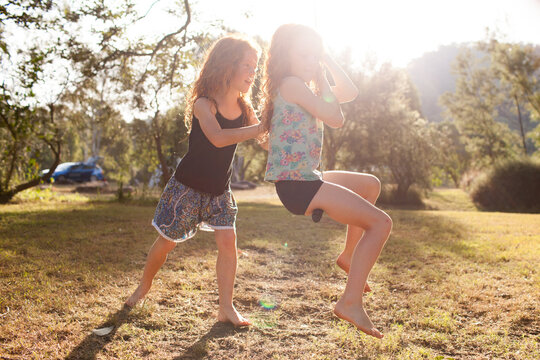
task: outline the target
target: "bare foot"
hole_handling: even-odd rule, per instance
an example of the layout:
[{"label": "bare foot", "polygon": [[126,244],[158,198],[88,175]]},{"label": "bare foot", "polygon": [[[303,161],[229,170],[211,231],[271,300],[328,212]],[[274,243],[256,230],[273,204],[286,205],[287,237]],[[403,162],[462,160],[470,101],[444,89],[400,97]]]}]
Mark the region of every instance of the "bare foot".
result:
[{"label": "bare foot", "polygon": [[[342,253],[338,258],[336,262],[338,266],[348,274],[349,273],[350,263],[350,256],[348,257]],[[371,291],[371,289],[367,281],[366,282],[364,289],[364,293],[372,292]]]},{"label": "bare foot", "polygon": [[385,336],[376,329],[366,313],[363,307],[356,305],[348,305],[340,299],[336,305],[334,310],[334,314],[340,318],[349,322],[357,327],[361,331],[367,334],[375,337],[381,339]]},{"label": "bare foot", "polygon": [[245,318],[239,314],[237,310],[233,307],[231,308],[220,308],[219,312],[218,313],[218,321],[223,322],[229,322],[233,324],[233,326],[238,327],[248,326],[252,324]]},{"label": "bare foot", "polygon": [[131,296],[125,301],[125,305],[129,307],[133,307],[136,303],[144,297],[148,291],[150,287],[143,287],[141,283],[137,288]]}]

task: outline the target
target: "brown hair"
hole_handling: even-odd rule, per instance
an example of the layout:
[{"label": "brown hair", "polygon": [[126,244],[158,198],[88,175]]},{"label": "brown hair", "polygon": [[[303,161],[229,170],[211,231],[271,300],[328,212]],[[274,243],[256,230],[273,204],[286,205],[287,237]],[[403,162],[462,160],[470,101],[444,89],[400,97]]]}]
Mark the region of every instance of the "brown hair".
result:
[{"label": "brown hair", "polygon": [[316,47],[320,47],[321,53],[323,47],[321,37],[312,29],[306,26],[298,24],[287,24],[279,27],[274,34],[272,38],[265,65],[265,73],[262,88],[262,98],[260,114],[264,129],[268,132],[270,128],[270,123],[273,113],[273,100],[277,93],[282,80],[286,77],[290,75],[290,51],[298,39],[308,39],[313,41]]},{"label": "brown hair", "polygon": [[[194,102],[199,98],[205,97],[212,101],[217,108],[214,98],[219,91],[230,86],[230,81],[234,74],[236,66],[242,59],[246,51],[254,51],[259,58],[260,52],[260,47],[253,41],[241,35],[236,34],[225,36],[214,43],[207,52],[201,69],[187,97],[184,121],[189,132],[191,129]],[[250,108],[250,104],[251,86],[249,91],[239,95],[238,102],[244,114],[248,112]]]}]

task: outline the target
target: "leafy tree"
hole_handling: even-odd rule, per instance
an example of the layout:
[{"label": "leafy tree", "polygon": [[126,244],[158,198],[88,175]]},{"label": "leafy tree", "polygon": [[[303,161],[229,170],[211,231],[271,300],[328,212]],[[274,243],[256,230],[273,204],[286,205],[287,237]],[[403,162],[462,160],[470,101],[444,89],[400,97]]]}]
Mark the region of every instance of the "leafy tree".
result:
[{"label": "leafy tree", "polygon": [[51,168],[53,172],[60,160],[61,145],[60,132],[56,118],[62,111],[52,104],[47,108],[32,108],[14,103],[9,93],[3,88],[4,92],[0,96],[0,143],[2,150],[0,154],[0,203],[7,203],[17,193],[37,185],[43,181],[48,180],[52,174],[52,171],[41,177],[38,171],[39,167],[36,160],[41,148],[39,143],[44,143],[54,155],[54,162]]},{"label": "leafy tree", "polygon": [[130,136],[129,128],[126,122],[121,118],[119,113],[113,113],[110,118],[109,125],[105,130],[103,138],[103,168],[108,179],[115,180],[118,184],[118,196],[119,200],[123,200],[124,196],[123,187],[129,180],[131,175],[131,167],[132,143]]},{"label": "leafy tree", "polygon": [[[52,1],[29,1],[19,0],[17,1],[8,1],[0,5],[0,58],[2,62],[2,73],[0,89],[0,142],[2,150],[0,154],[0,203],[6,203],[17,193],[37,185],[43,180],[48,180],[52,172],[48,173],[42,178],[38,172],[39,168],[37,161],[43,150],[49,149],[53,154],[52,167],[53,171],[59,163],[61,151],[61,133],[59,125],[62,114],[62,107],[52,101],[40,106],[35,101],[34,87],[41,79],[45,66],[49,63],[53,49],[45,46],[40,48],[34,45],[26,49],[18,49],[5,38],[5,29],[9,26],[11,31],[25,31],[31,29],[44,29],[50,22],[44,18],[44,14],[52,9]],[[6,64],[12,62],[17,65],[9,70]]]},{"label": "leafy tree", "polygon": [[116,21],[118,16],[138,21],[130,3],[113,15],[107,15],[95,7],[81,7],[73,9],[69,18],[76,22],[89,16],[101,21],[97,33],[99,40],[99,51],[92,51],[90,45],[81,41],[76,36],[70,36],[68,41],[71,46],[67,49],[65,57],[77,64],[77,70],[88,78],[107,71],[110,82],[116,83],[135,109],[150,118],[149,134],[154,141],[153,145],[162,171],[162,185],[170,178],[172,168],[168,161],[164,145],[165,130],[172,124],[164,124],[172,118],[162,113],[182,100],[181,96],[185,91],[186,79],[184,70],[191,69],[201,55],[198,45],[206,43],[207,35],[197,33],[188,36],[188,27],[191,22],[191,9],[188,0],[183,0],[181,7],[171,8],[170,12],[185,20],[180,27],[156,40],[141,38],[127,43],[124,39],[129,29],[130,21],[124,21],[122,26]]},{"label": "leafy tree", "polygon": [[419,97],[416,90],[405,72],[385,64],[377,68],[367,66],[363,72],[348,70],[359,91],[359,95],[356,100],[343,106],[343,110],[347,121],[341,129],[325,129],[324,160],[324,169],[339,167],[372,173],[375,173],[386,182],[394,182],[397,186],[395,201],[405,201],[409,188],[414,184],[424,187],[430,187],[431,168],[436,150],[432,143],[434,129],[421,117]]},{"label": "leafy tree", "polygon": [[479,48],[490,55],[491,65],[491,69],[496,77],[500,80],[504,92],[508,94],[507,98],[513,103],[519,126],[522,145],[524,154],[527,155],[526,130],[524,124],[524,112],[533,113],[536,115],[540,114],[540,55],[537,50],[531,45],[526,45],[511,43],[500,42],[493,38],[488,41],[479,43]]},{"label": "leafy tree", "polygon": [[134,119],[129,125],[133,148],[132,159],[133,170],[135,174],[133,179],[136,184],[141,183],[145,187],[147,186],[152,176],[159,164],[155,150],[153,138],[147,135],[151,133],[149,122],[141,119]]},{"label": "leafy tree", "polygon": [[[161,171],[162,166],[159,160],[155,145],[156,139],[152,136],[157,129],[152,129],[153,124],[152,119],[142,120],[136,119],[130,123],[130,131],[134,150],[132,155],[132,159],[134,170],[137,174],[137,181],[142,182],[145,187],[158,167]],[[160,145],[166,167],[172,171],[174,170],[179,159],[184,156],[187,151],[188,144],[187,140],[188,136],[184,121],[183,107],[177,107],[170,108],[165,114],[159,116]],[[160,182],[163,187],[168,179],[162,176]]]},{"label": "leafy tree", "polygon": [[516,137],[509,129],[507,125],[496,121],[498,114],[498,108],[504,99],[498,87],[498,79],[486,64],[473,57],[471,51],[465,51],[458,56],[453,70],[457,76],[455,93],[446,93],[442,96],[440,101],[446,108],[448,117],[455,120],[457,128],[464,137],[467,150],[471,155],[474,165],[478,167],[484,167],[499,159],[513,156],[515,152],[514,145],[516,141]]},{"label": "leafy tree", "polygon": [[[2,125],[0,129],[0,138],[7,150],[1,154],[0,163],[13,163],[1,176],[10,177],[17,172],[29,174],[37,159],[50,162],[51,157],[42,153],[43,146],[34,142],[25,142],[24,139],[39,139],[53,145],[56,152],[53,164],[59,163],[62,140],[61,133],[69,134],[70,154],[81,156],[76,147],[90,137],[91,143],[82,147],[86,151],[95,155],[101,147],[102,136],[114,123],[108,124],[110,110],[118,105],[111,99],[118,99],[125,105],[132,100],[135,107],[142,112],[152,110],[157,114],[164,108],[152,103],[153,99],[163,99],[168,91],[171,102],[180,99],[184,82],[184,72],[189,69],[197,52],[197,44],[202,43],[206,37],[197,33],[188,37],[188,26],[191,22],[191,9],[188,0],[183,0],[178,7],[170,9],[170,13],[185,19],[176,30],[157,38],[128,40],[130,26],[145,17],[137,14],[132,1],[117,3],[98,0],[90,2],[65,2],[61,4],[43,0],[16,0],[0,5],[0,53],[3,67],[9,70],[2,75]],[[23,48],[13,40],[4,37],[7,25],[36,39],[30,47]],[[42,126],[43,122],[37,122],[33,114],[44,111],[38,109],[50,109],[50,116],[46,119],[54,119],[54,125]],[[117,89],[116,96],[103,97],[104,86],[100,82],[100,78]],[[60,104],[67,104],[67,110],[60,112],[77,121],[74,125],[58,119]],[[21,189],[13,184],[13,179],[3,179],[2,192]],[[45,101],[39,92],[40,87],[55,92],[50,101]],[[4,60],[10,58],[15,65],[10,68]],[[21,148],[27,152],[28,156],[21,156]],[[31,184],[40,183],[37,177]],[[26,122],[20,122],[24,114]],[[153,129],[161,129],[159,123]],[[50,170],[49,174],[54,171],[55,165]],[[18,182],[24,178],[19,175]],[[54,71],[60,68],[66,71]]]},{"label": "leafy tree", "polygon": [[459,187],[461,178],[470,165],[470,155],[466,150],[460,134],[454,122],[444,121],[435,125],[436,129],[435,134],[435,142],[438,146],[437,159],[435,163],[437,167],[443,170],[446,175],[450,177],[455,186]]}]

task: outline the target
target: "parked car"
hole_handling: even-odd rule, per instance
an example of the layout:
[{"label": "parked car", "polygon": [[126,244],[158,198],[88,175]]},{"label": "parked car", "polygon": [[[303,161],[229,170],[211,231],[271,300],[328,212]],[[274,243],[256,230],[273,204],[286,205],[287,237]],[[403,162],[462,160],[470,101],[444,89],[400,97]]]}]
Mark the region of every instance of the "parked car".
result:
[{"label": "parked car", "polygon": [[[104,181],[105,179],[103,171],[99,165],[95,164],[95,162],[66,162],[58,165],[51,177],[56,182],[64,182],[68,181],[75,182],[97,181],[99,180]],[[42,174],[46,174],[49,170],[43,170]]]}]

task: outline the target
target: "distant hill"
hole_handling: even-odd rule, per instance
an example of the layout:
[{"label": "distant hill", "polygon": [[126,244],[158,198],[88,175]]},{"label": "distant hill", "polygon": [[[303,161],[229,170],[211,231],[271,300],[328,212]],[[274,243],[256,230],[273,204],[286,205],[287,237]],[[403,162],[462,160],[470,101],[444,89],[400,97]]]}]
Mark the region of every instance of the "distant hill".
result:
[{"label": "distant hill", "polygon": [[[428,121],[437,122],[444,120],[442,113],[443,109],[438,102],[440,96],[446,92],[453,92],[455,88],[455,81],[454,76],[451,71],[453,62],[462,49],[474,46],[470,43],[461,43],[444,46],[441,46],[438,50],[426,53],[419,58],[412,60],[409,64],[406,69],[419,93],[423,115]],[[507,124],[514,130],[518,130],[517,115],[513,114],[511,110],[506,108],[500,108],[500,116],[497,120]],[[524,123],[525,131],[530,131],[537,125],[530,120],[529,114],[524,114]],[[485,56],[482,52],[472,49],[478,58]],[[540,54],[540,44],[535,48]]]},{"label": "distant hill", "polygon": [[[411,61],[406,69],[418,91],[422,110],[422,114],[429,122],[440,122],[444,120],[443,114],[443,110],[438,101],[441,95],[447,92],[453,92],[455,89],[455,79],[452,73],[452,66],[456,58],[462,49],[473,46],[469,43],[463,43],[444,46],[435,51],[427,53],[420,57]],[[496,120],[506,124],[514,131],[519,132],[519,123],[512,103],[501,106],[499,109],[499,115]],[[525,134],[536,127],[538,123],[532,121],[529,113],[523,112],[523,123]],[[535,149],[533,142],[529,139],[526,146],[531,149]],[[473,50],[477,57],[483,57],[485,54],[477,50]],[[540,54],[540,45],[535,48]]]},{"label": "distant hill", "polygon": [[453,92],[455,88],[455,80],[451,72],[452,64],[459,53],[463,48],[469,46],[469,44],[451,44],[453,45],[442,46],[436,51],[425,53],[422,57],[412,60],[409,64],[406,69],[410,76],[412,81],[418,90],[422,107],[423,116],[432,122],[439,122],[443,120],[442,109],[438,103],[439,97],[446,92]]}]

